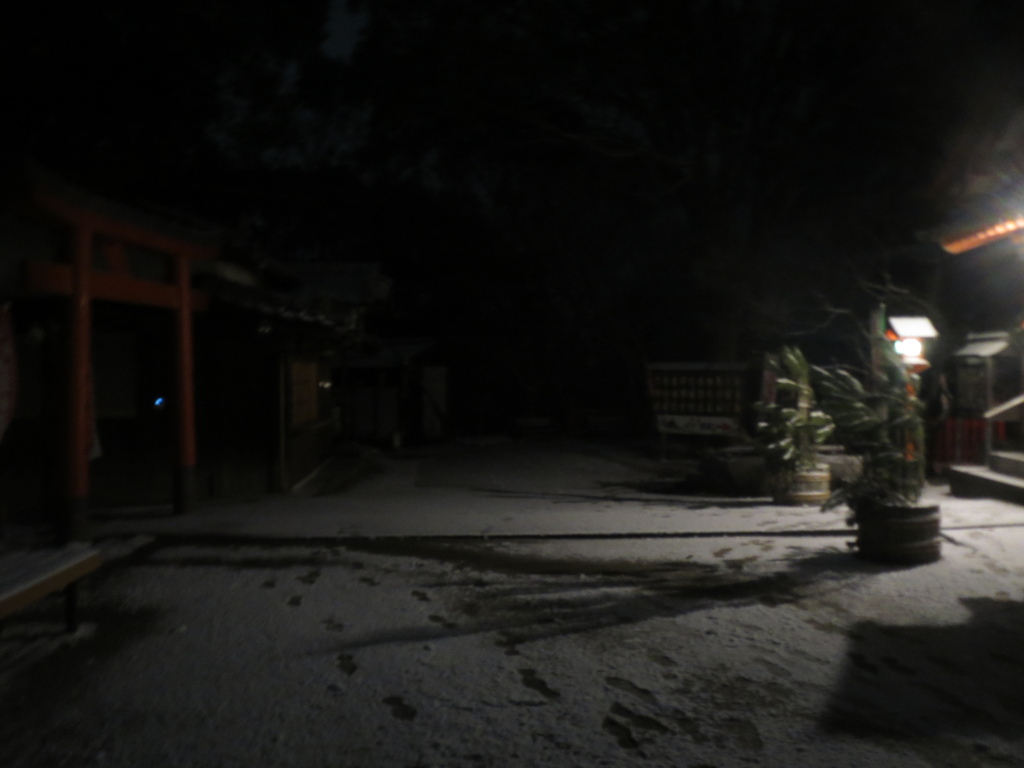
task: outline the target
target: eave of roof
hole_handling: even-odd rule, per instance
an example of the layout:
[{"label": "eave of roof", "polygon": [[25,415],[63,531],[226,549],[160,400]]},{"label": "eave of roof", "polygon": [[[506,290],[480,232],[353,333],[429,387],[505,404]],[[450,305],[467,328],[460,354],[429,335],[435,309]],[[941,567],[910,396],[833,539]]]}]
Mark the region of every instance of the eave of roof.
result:
[{"label": "eave of roof", "polygon": [[1009,238],[1020,238],[1024,233],[1024,215],[1020,215],[1010,218],[1006,218],[989,225],[940,237],[939,242],[942,248],[950,254],[958,254],[984,246],[997,241]]},{"label": "eave of roof", "polygon": [[30,163],[23,162],[4,168],[6,193],[29,200],[52,213],[74,217],[88,216],[98,221],[106,222],[129,240],[157,240],[171,245],[180,244],[196,255],[211,259],[223,242],[223,229],[183,214],[172,214],[166,211],[155,214],[111,200],[70,183],[56,174]]}]

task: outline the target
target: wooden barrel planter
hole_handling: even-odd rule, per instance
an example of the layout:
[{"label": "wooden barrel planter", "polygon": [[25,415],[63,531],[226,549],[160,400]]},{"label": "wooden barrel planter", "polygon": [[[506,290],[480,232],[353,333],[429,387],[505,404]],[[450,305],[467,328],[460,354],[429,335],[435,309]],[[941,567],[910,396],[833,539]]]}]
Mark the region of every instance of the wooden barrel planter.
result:
[{"label": "wooden barrel planter", "polygon": [[775,498],[776,503],[783,505],[802,506],[822,506],[829,497],[831,476],[829,465],[820,464],[814,469],[794,471],[790,482],[778,492]]},{"label": "wooden barrel planter", "polygon": [[876,562],[911,565],[935,562],[941,558],[940,509],[938,505],[902,506],[870,505],[857,510],[855,517],[857,528],[856,544],[859,557]]}]

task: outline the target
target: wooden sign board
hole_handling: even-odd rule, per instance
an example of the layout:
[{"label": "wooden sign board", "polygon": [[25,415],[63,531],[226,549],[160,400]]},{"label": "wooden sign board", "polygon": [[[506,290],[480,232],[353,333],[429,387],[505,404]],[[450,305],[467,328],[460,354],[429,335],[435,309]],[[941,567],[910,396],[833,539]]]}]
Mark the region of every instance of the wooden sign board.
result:
[{"label": "wooden sign board", "polygon": [[673,363],[661,363],[648,365],[649,390],[658,433],[665,434],[705,435],[735,435],[740,433],[740,419],[744,405],[744,383],[746,366],[733,364]]}]

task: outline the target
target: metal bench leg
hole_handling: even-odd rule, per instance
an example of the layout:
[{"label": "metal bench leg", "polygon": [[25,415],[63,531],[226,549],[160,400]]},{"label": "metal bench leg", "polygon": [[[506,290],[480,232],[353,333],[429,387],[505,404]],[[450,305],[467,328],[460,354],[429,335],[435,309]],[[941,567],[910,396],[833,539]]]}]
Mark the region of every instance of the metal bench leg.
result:
[{"label": "metal bench leg", "polygon": [[78,627],[78,582],[73,582],[64,587],[65,603],[65,615],[66,629],[68,633],[74,633]]}]

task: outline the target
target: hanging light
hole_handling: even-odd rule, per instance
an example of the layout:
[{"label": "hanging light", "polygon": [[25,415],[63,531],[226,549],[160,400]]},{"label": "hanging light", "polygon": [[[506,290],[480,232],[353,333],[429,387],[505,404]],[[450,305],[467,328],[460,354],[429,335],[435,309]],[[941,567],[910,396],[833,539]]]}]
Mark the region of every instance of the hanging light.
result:
[{"label": "hanging light", "polygon": [[928,368],[931,364],[924,358],[925,344],[927,339],[937,338],[939,334],[929,319],[924,316],[891,316],[887,319],[891,329],[885,336],[893,340],[895,350],[901,357],[906,365],[917,373]]}]

